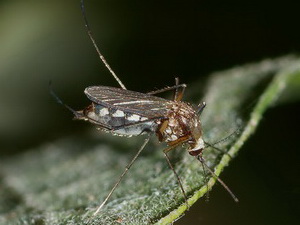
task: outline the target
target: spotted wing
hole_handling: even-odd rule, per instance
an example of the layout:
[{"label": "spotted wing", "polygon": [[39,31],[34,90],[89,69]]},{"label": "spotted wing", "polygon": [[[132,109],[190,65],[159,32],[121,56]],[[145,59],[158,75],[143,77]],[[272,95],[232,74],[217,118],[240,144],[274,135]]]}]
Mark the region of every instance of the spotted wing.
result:
[{"label": "spotted wing", "polygon": [[158,97],[143,93],[128,90],[119,88],[103,86],[92,86],[86,88],[84,92],[91,101],[97,104],[102,105],[108,108],[113,108],[117,109],[149,118],[152,118],[166,115],[167,110],[168,110],[167,106],[171,104],[172,101],[168,100]]}]

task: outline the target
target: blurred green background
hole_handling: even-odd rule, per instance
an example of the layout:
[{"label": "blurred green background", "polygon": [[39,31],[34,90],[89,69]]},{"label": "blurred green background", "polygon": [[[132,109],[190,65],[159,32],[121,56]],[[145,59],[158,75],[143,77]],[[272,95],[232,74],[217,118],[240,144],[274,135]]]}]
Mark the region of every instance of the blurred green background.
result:
[{"label": "blurred green background", "polygon": [[[89,0],[85,2],[88,19],[95,38],[107,60],[121,79],[129,89],[145,92],[174,83],[174,77],[177,76],[188,85],[199,79],[204,79],[211,72],[228,68],[240,64],[256,61],[268,57],[274,57],[290,53],[299,53],[300,43],[298,9],[291,1],[279,2],[267,0],[263,1],[97,1]],[[84,88],[90,85],[118,86],[110,74],[101,63],[85,31],[79,0],[52,1],[28,0],[1,0],[0,5],[0,152],[0,156],[17,154],[46,142],[94,128],[88,124],[71,121],[72,115],[55,102],[49,94],[48,85],[50,79],[58,95],[68,104],[76,109],[81,109],[89,103],[83,92]],[[177,224],[250,224],[294,224],[299,210],[299,169],[298,118],[300,114],[299,102],[291,102],[268,112],[258,131],[238,157],[226,170],[222,177],[240,199],[241,203],[235,204],[219,186],[214,189],[209,202],[202,202],[192,208]]]}]

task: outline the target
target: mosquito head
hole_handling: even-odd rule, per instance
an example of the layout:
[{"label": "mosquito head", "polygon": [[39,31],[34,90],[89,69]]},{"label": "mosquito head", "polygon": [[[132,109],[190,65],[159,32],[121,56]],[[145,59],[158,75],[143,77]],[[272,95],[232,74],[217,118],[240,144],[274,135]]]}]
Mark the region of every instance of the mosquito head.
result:
[{"label": "mosquito head", "polygon": [[198,115],[201,114],[207,103],[203,102],[198,105],[195,115],[194,113],[194,119],[193,126],[190,126],[191,132],[191,140],[187,143],[189,143],[190,147],[188,150],[189,154],[193,156],[201,156],[202,152],[205,147],[205,142],[203,141],[202,134],[202,129],[200,120]]},{"label": "mosquito head", "polygon": [[195,141],[188,143],[190,144],[190,148],[188,150],[189,154],[193,156],[197,156],[201,155],[203,150],[205,146],[205,144],[202,138],[202,136],[200,137]]}]

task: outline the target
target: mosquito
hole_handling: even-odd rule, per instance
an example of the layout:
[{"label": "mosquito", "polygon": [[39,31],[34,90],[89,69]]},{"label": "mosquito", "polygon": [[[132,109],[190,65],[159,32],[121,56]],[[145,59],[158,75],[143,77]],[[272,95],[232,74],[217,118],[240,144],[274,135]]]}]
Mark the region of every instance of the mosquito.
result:
[{"label": "mosquito", "polygon": [[[168,155],[170,151],[184,144],[188,145],[187,152],[202,164],[203,170],[206,170],[223,186],[236,202],[238,202],[237,198],[229,188],[209,167],[206,163],[202,155],[206,146],[214,147],[203,141],[201,123],[199,117],[206,105],[204,101],[196,107],[182,100],[186,86],[186,84],[180,84],[178,78],[175,78],[175,85],[146,93],[142,93],[128,90],[109,65],[100,51],[94,39],[86,17],[84,4],[84,0],[81,0],[81,9],[88,35],[92,42],[101,60],[118,83],[121,88],[102,86],[91,86],[86,88],[84,92],[91,102],[91,104],[82,110],[76,111],[61,101],[61,99],[50,89],[51,93],[58,102],[64,106],[74,114],[75,119],[84,120],[96,125],[98,129],[121,136],[138,136],[144,134],[148,135],[144,142],[127,166],[102,203],[93,214],[97,215],[107,202],[125,175],[138,157],[149,141],[152,135],[157,135],[159,142],[166,142],[168,147],[163,150],[164,155],[168,164],[175,175],[188,208],[187,196],[179,176],[175,170]],[[155,96],[158,93],[174,90],[174,99],[170,100]]]}]

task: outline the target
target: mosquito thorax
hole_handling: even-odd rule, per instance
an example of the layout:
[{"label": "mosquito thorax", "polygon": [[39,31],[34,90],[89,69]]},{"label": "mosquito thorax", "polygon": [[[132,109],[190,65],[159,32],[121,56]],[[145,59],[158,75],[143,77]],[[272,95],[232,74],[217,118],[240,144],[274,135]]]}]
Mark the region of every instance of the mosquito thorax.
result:
[{"label": "mosquito thorax", "polygon": [[190,147],[188,151],[195,151],[200,149],[204,147],[204,143],[202,139],[202,131],[199,116],[194,108],[189,104],[181,101],[179,102],[173,102],[173,104],[168,106],[170,107],[166,116],[168,119],[158,127],[158,134],[160,141],[164,141],[171,145],[180,140],[186,140]]}]

